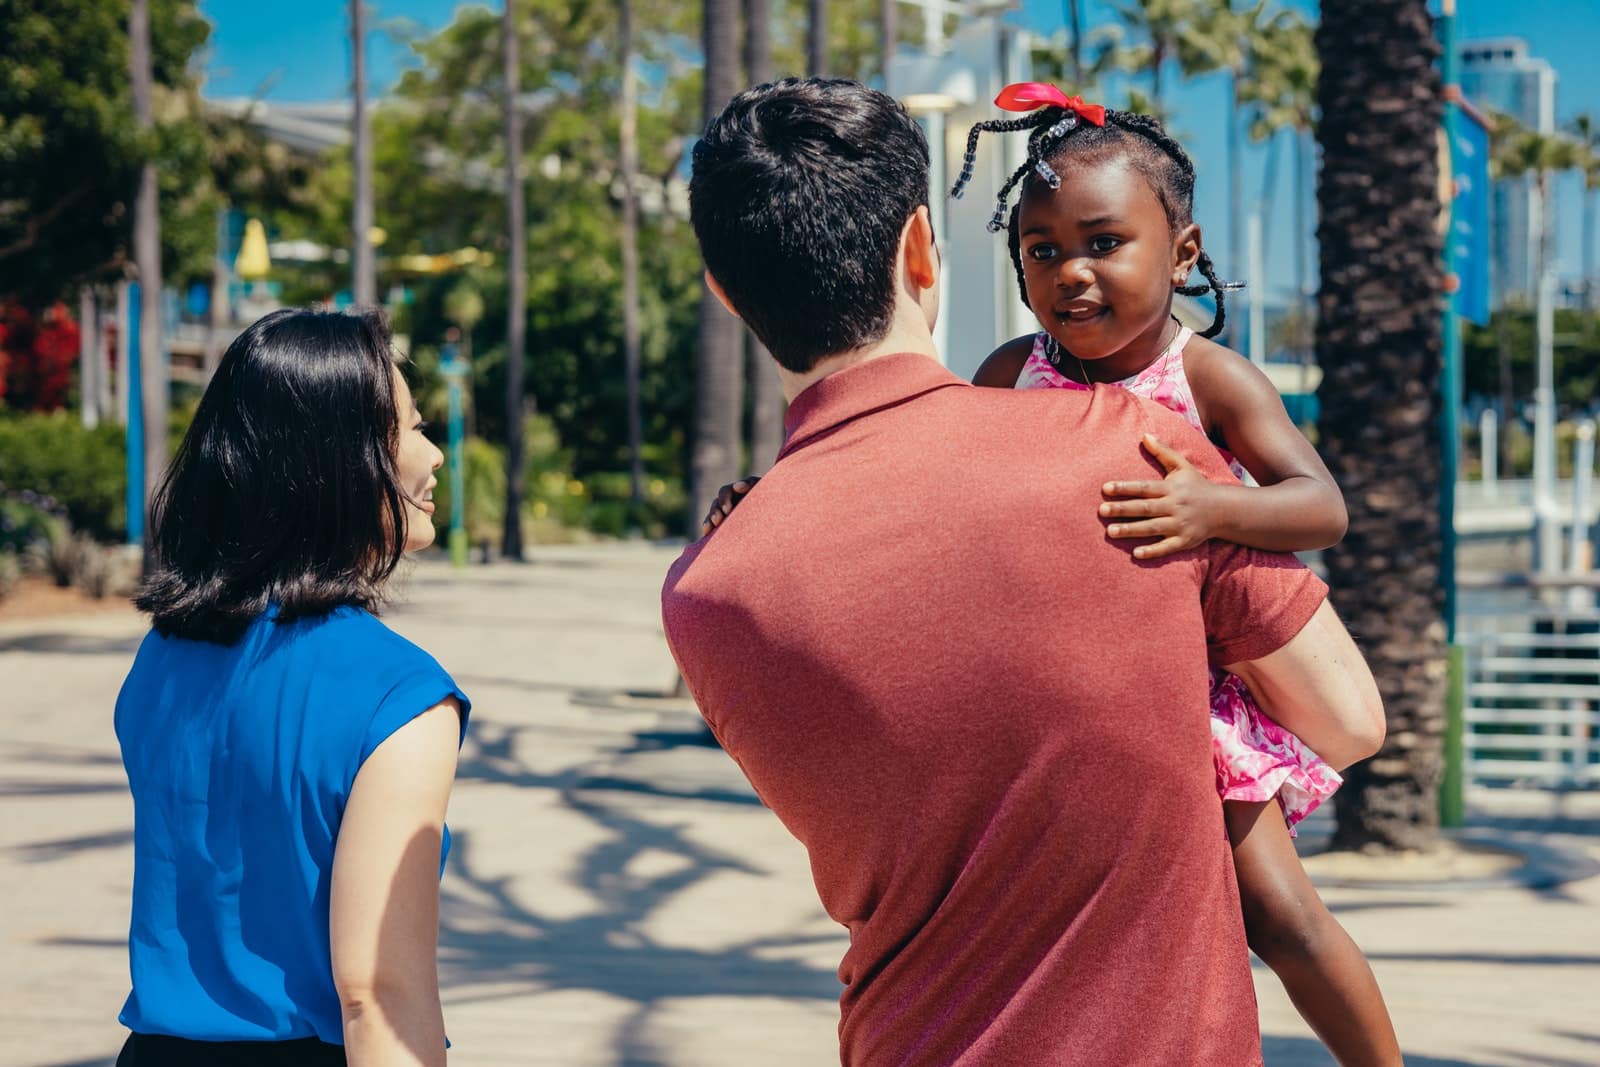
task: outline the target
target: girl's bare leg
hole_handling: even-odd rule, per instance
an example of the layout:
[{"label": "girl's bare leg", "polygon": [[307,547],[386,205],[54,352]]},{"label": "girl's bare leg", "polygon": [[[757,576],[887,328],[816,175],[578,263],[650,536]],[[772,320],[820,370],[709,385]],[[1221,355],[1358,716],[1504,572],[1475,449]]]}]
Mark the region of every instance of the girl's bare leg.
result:
[{"label": "girl's bare leg", "polygon": [[1297,1009],[1342,1067],[1402,1067],[1402,1058],[1392,1022],[1368,961],[1316,893],[1299,859],[1277,802],[1224,802],[1226,823],[1233,851],[1249,947],[1279,978]]}]

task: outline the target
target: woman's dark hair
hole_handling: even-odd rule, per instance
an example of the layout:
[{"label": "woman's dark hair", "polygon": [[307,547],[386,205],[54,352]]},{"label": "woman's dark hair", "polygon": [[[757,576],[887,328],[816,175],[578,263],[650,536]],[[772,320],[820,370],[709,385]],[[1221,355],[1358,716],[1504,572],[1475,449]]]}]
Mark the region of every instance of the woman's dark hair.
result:
[{"label": "woman's dark hair", "polygon": [[690,197],[691,219],[706,266],[738,312],[781,365],[796,373],[808,373],[821,358],[881,340],[891,325],[895,301],[896,263],[902,230],[918,207],[928,204],[928,148],[921,128],[892,97],[849,80],[810,78],[763,84],[739,94],[708,124],[694,150]]},{"label": "woman's dark hair", "polygon": [[[982,132],[1003,133],[1030,130],[1027,158],[1002,186],[989,228],[992,233],[1007,228],[1010,252],[1023,303],[1028,304],[1020,246],[1019,203],[1006,212],[1009,194],[1021,183],[1024,192],[1038,181],[1058,189],[1060,181],[1055,169],[1072,161],[1095,162],[1120,157],[1146,178],[1161,203],[1173,234],[1191,223],[1195,172],[1191,159],[1154,117],[1107,108],[1103,127],[1081,120],[1075,112],[1049,105],[1014,120],[997,120],[977,123],[969,133],[962,174],[950,194],[958,198],[972,174],[978,138]],[[1243,288],[1242,283],[1220,281],[1210,258],[1202,249],[1197,265],[1207,284],[1178,287],[1177,292],[1193,297],[1213,293],[1217,307],[1213,322],[1201,335],[1208,338],[1221,333],[1225,320],[1225,291]]]},{"label": "woman's dark hair", "polygon": [[395,464],[398,417],[390,336],[381,314],[281,310],[254,322],[228,347],[153,503],[150,573],[136,602],[163,635],[230,644],[273,602],[281,622],[321,614],[347,604],[375,610],[404,549],[405,495]]}]

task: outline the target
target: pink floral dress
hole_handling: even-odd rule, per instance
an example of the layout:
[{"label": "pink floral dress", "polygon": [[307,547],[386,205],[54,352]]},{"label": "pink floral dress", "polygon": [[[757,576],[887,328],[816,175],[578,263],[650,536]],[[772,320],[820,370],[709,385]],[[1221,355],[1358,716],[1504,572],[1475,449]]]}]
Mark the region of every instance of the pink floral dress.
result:
[{"label": "pink floral dress", "polygon": [[[1343,784],[1341,776],[1301,743],[1297,737],[1263,715],[1243,682],[1235,676],[1213,669],[1210,708],[1213,760],[1219,794],[1225,800],[1256,801],[1278,798],[1291,830]],[[1184,367],[1183,352],[1193,333],[1182,326],[1170,344],[1154,362],[1134,376],[1110,384],[1162,404],[1204,432]],[[1048,334],[1040,333],[1016,383],[1016,389],[1057,388],[1084,390],[1090,387],[1067,378],[1051,364],[1044,351]],[[1243,480],[1245,470],[1232,455],[1221,453],[1235,474]]]}]

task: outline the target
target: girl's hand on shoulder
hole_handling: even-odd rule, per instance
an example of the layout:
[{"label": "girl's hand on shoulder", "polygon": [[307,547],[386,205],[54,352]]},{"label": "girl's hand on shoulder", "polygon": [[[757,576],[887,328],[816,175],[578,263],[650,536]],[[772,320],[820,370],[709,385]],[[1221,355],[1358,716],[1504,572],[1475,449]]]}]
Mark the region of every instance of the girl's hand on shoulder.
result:
[{"label": "girl's hand on shoulder", "polygon": [[702,523],[701,532],[702,537],[709,535],[732,511],[743,497],[759,482],[760,478],[752,476],[722,487]]},{"label": "girl's hand on shoulder", "polygon": [[1113,481],[1102,486],[1105,499],[1098,508],[1100,517],[1113,520],[1107,527],[1107,537],[1118,540],[1155,538],[1157,542],[1133,548],[1134,557],[1145,561],[1178,553],[1201,544],[1213,536],[1218,488],[1182,455],[1149,433],[1143,437],[1144,446],[1168,471],[1161,481]]}]

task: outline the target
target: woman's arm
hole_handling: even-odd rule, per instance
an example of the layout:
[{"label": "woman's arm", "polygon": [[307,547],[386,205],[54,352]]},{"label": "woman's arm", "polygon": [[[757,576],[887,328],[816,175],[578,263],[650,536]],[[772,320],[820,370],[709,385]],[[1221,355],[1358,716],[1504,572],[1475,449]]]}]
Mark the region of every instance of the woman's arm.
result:
[{"label": "woman's arm", "polygon": [[352,1067],[403,1065],[442,1067],[447,1061],[437,973],[439,870],[444,818],[456,767],[460,730],[459,703],[452,697],[401,726],[373,751],[357,774],[338,834],[331,885],[330,933],[334,981],[342,1004],[346,1054]]},{"label": "woman's arm", "polygon": [[1203,423],[1259,482],[1259,490],[1222,485],[1213,505],[1212,536],[1246,546],[1275,551],[1300,551],[1330,547],[1343,538],[1348,519],[1340,490],[1315,449],[1290,420],[1277,390],[1261,370],[1238,354],[1217,344],[1194,342],[1194,351],[1185,353],[1185,368]]}]

